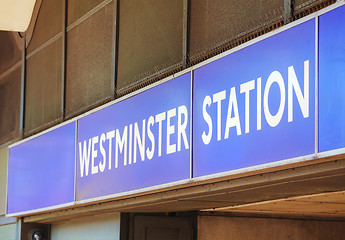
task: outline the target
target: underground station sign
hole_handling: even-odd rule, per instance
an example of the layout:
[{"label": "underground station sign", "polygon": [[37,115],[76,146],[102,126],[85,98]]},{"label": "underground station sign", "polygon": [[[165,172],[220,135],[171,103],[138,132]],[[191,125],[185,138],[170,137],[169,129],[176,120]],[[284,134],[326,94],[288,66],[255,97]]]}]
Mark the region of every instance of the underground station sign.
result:
[{"label": "underground station sign", "polygon": [[310,18],[279,30],[275,33],[203,63],[161,82],[153,87],[107,105],[75,120],[34,137],[15,144],[9,148],[7,211],[8,216],[16,216],[90,202],[186,183],[191,179],[195,180],[216,177],[220,174],[231,174],[235,171],[250,171],[258,167],[265,168],[304,160],[307,155],[315,157],[319,152],[332,154],[345,148],[345,112],[338,109],[345,109],[345,81],[343,77],[345,70],[345,26],[345,11],[343,6],[314,18]]},{"label": "underground station sign", "polygon": [[190,92],[190,80],[192,76],[188,73],[174,79],[121,102],[115,104],[82,118],[78,121],[77,162],[77,177],[76,200],[81,200],[103,196],[186,179],[190,178]]},{"label": "underground station sign", "polygon": [[194,70],[193,142],[194,176],[199,176],[252,166],[314,153],[315,147],[315,111],[315,23],[313,19],[234,53]]}]

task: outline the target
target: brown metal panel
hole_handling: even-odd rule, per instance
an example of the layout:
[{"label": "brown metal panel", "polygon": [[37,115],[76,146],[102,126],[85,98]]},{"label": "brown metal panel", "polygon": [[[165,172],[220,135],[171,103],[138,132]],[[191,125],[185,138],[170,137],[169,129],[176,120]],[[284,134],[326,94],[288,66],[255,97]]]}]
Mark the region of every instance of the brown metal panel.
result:
[{"label": "brown metal panel", "polygon": [[112,42],[113,10],[113,3],[110,3],[94,14],[89,18],[70,30],[67,34],[66,92],[66,116],[68,117],[76,115],[100,103],[112,98],[114,91],[112,81]]},{"label": "brown metal panel", "polygon": [[237,240],[260,239],[272,239],[287,240],[291,239],[298,240],[313,240],[317,239],[338,240],[344,239],[345,231],[345,221],[314,221],[310,220],[288,219],[271,218],[237,217],[213,216],[198,216],[198,240],[208,240],[212,239],[223,240],[235,239]]},{"label": "brown metal panel", "polygon": [[46,128],[61,120],[62,116],[61,107],[61,91],[62,84],[61,80],[62,60],[61,62],[62,54],[62,41],[60,37],[58,39],[32,56],[27,59],[26,74],[25,114],[25,135],[29,135]]},{"label": "brown metal panel", "polygon": [[147,76],[155,73],[177,63],[182,64],[183,58],[182,54],[183,40],[183,0],[150,0],[146,1],[134,0],[120,0],[119,11],[119,40],[118,61],[117,88],[121,90]]},{"label": "brown metal panel", "polygon": [[67,22],[68,26],[84,15],[95,7],[99,4],[103,2],[105,0],[68,0],[68,11]]},{"label": "brown metal panel", "polygon": [[16,69],[0,80],[0,145],[5,143],[15,138],[19,137],[19,130],[20,108],[20,92],[21,70],[20,64]]},{"label": "brown metal panel", "polygon": [[295,1],[295,6],[294,6],[296,10],[303,8],[305,8],[312,5],[323,2],[328,2],[324,0],[295,0],[294,3]]},{"label": "brown metal panel", "polygon": [[27,52],[29,54],[34,50],[53,37],[62,31],[63,5],[63,0],[44,0],[41,5],[32,37],[28,47]]},{"label": "brown metal panel", "polygon": [[336,0],[294,0],[294,6],[293,4],[294,14],[294,18],[297,19],[305,16],[311,13],[319,10],[332,4],[336,2]]},{"label": "brown metal panel", "polygon": [[192,219],[187,217],[178,217],[156,216],[137,216],[139,215],[135,216],[134,215],[133,238],[137,240],[159,240],[163,239],[168,240],[192,240]]},{"label": "brown metal panel", "polygon": [[242,37],[247,34],[263,27],[282,18],[284,11],[284,0],[279,0],[271,1],[267,0],[263,1],[251,0],[246,1],[224,0],[207,0],[203,1],[195,0],[191,0],[190,13],[190,40],[189,38],[190,54],[191,59],[200,55],[204,55],[209,51],[215,48],[233,40]]},{"label": "brown metal panel", "polygon": [[21,57],[21,52],[17,47],[15,40],[13,38],[13,33],[11,32],[0,31],[0,74],[9,68],[16,63],[20,61]]}]

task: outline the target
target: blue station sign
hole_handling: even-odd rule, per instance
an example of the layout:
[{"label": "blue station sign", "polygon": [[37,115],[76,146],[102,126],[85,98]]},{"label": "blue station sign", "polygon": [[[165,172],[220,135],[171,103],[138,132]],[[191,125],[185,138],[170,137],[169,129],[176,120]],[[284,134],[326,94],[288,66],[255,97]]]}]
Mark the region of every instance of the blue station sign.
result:
[{"label": "blue station sign", "polygon": [[193,94],[193,176],[200,176],[242,168],[314,153],[315,145],[315,23],[313,19],[308,21],[224,57],[199,68],[194,71]]},{"label": "blue station sign", "polygon": [[82,118],[78,121],[77,162],[77,176],[76,201],[114,194],[190,178],[190,99],[191,95],[190,72],[125,100]]},{"label": "blue station sign", "polygon": [[345,108],[345,44],[344,46],[345,38],[345,7],[343,6],[320,16],[319,19],[319,151],[321,152],[339,149],[345,147],[345,111],[343,111]]}]

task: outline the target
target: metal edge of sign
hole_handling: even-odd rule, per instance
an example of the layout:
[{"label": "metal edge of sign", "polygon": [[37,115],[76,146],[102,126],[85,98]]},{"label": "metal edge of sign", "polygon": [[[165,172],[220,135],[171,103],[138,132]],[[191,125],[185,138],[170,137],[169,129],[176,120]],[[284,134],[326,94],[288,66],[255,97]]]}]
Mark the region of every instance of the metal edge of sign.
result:
[{"label": "metal edge of sign", "polygon": [[315,101],[315,120],[314,118],[315,124],[315,128],[314,132],[315,136],[314,135],[315,147],[314,151],[316,155],[319,151],[319,89],[319,73],[318,75],[319,69],[319,30],[318,32],[319,26],[319,16],[318,16],[316,17],[315,18],[315,48],[314,52],[315,62],[314,76],[315,80],[314,79],[315,89],[315,97],[314,95]]},{"label": "metal edge of sign", "polygon": [[77,155],[78,141],[78,121],[75,121],[75,130],[76,128],[75,135],[75,147],[74,145],[75,154],[74,159],[75,157],[74,166],[74,185],[73,183],[74,191],[73,199],[74,203],[76,201],[77,193],[77,157],[78,159]]},{"label": "metal edge of sign", "polygon": [[8,204],[7,206],[8,202],[8,183],[9,167],[9,147],[7,147],[7,157],[6,161],[7,159],[6,163],[7,161],[6,177],[6,188],[5,192],[6,196],[5,205],[5,215],[7,214]]},{"label": "metal edge of sign", "polygon": [[26,211],[10,214],[6,214],[6,217],[15,217],[27,215],[35,213],[36,214],[42,213],[47,211],[54,210],[58,211],[68,207],[74,206],[78,206],[101,201],[105,200],[109,200],[126,196],[132,197],[131,195],[139,194],[151,191],[164,190],[164,188],[175,187],[173,186],[183,185],[194,184],[198,182],[214,179],[230,176],[232,175],[246,173],[252,171],[265,170],[265,169],[277,167],[306,161],[329,157],[345,153],[345,147],[340,149],[332,150],[316,154],[311,154],[299,157],[292,158],[259,165],[218,173],[197,177],[190,179],[186,179],[168,183],[153,186],[114,194],[107,195],[105,196],[76,201],[64,204],[51,206],[51,207],[42,208]]},{"label": "metal edge of sign", "polygon": [[70,202],[68,203],[67,203],[56,205],[49,207],[47,207],[36,209],[25,211],[13,213],[8,214],[6,213],[5,217],[17,217],[22,216],[29,215],[33,213],[41,213],[46,212],[52,210],[59,210],[65,208],[70,207],[75,205],[75,202]]},{"label": "metal edge of sign", "polygon": [[219,178],[237,174],[240,174],[250,172],[267,169],[277,167],[283,166],[285,165],[298,163],[310,160],[313,160],[317,158],[315,153],[307,155],[276,161],[252,166],[251,166],[233,170],[231,170],[219,173],[215,173],[197,177],[194,177],[193,180],[197,181],[201,181]]},{"label": "metal edge of sign", "polygon": [[8,217],[15,217],[27,215],[34,213],[36,214],[46,212],[52,210],[57,210],[55,211],[61,210],[64,208],[72,206],[79,206],[83,204],[93,203],[95,202],[117,198],[119,198],[128,195],[133,195],[151,191],[160,190],[160,189],[172,187],[184,184],[193,183],[193,179],[182,179],[184,180],[180,180],[176,181],[148,187],[118,193],[114,194],[107,195],[99,197],[91,198],[83,200],[76,200],[73,202],[57,205],[52,206],[43,208],[39,208],[31,210],[14,213],[8,214],[5,215]]},{"label": "metal edge of sign", "polygon": [[[237,174],[241,174],[253,171],[262,170],[275,167],[283,166],[289,164],[297,163],[316,159],[316,154],[311,154],[303,156],[268,163],[247,167],[228,171],[219,173],[211,174],[203,176],[198,177],[194,177],[190,179],[186,179],[168,183],[147,187],[129,191],[92,198],[76,201],[75,204],[78,205],[97,202],[107,200],[118,198],[125,196],[132,197],[132,195],[153,191],[159,190],[163,190],[166,188],[172,187],[180,185],[187,185],[186,188],[190,184],[194,184],[202,181],[220,178],[229,176]],[[327,154],[325,152],[325,157]],[[345,147],[344,150],[345,153]]]},{"label": "metal edge of sign", "polygon": [[338,155],[343,154],[345,153],[345,146],[344,148],[340,148],[332,150],[322,152],[318,152],[316,155],[316,158],[323,158],[327,157],[334,156]]},{"label": "metal edge of sign", "polygon": [[87,199],[76,201],[76,205],[86,204],[100,201],[113,199],[115,200],[118,198],[126,196],[131,197],[137,194],[145,193],[146,192],[150,192],[154,191],[161,190],[177,186],[189,184],[194,182],[194,179],[188,179],[185,179],[167,183],[151,186],[137,189],[108,195],[97,197]]},{"label": "metal edge of sign", "polygon": [[194,76],[194,72],[195,71],[191,70],[191,74],[190,85],[191,89],[190,100],[190,134],[189,141],[190,139],[190,151],[189,155],[190,165],[190,179],[194,178],[193,177],[193,153],[194,149],[193,140],[193,98]]}]

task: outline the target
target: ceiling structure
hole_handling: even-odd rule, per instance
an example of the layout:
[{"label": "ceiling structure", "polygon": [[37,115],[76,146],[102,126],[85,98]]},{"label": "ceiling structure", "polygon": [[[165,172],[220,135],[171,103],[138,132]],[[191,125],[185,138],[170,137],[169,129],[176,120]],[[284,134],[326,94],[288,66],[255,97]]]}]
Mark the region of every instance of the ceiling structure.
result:
[{"label": "ceiling structure", "polygon": [[261,202],[236,206],[221,208],[216,209],[216,211],[236,213],[248,213],[263,214],[287,216],[296,217],[322,217],[331,218],[329,217],[341,218],[345,217],[345,191],[341,191],[337,192],[334,192],[318,194],[288,198]]}]

